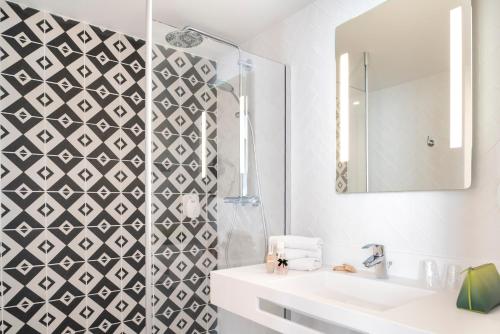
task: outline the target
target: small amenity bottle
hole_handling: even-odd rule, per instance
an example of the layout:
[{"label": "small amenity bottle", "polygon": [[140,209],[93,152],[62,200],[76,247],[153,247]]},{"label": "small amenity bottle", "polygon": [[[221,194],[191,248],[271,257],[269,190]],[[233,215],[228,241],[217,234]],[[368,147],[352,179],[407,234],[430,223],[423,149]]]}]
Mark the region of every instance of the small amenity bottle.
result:
[{"label": "small amenity bottle", "polygon": [[274,246],[271,242],[270,244],[269,242],[268,253],[266,257],[266,269],[267,273],[274,273],[277,258],[276,254],[274,250]]},{"label": "small amenity bottle", "polygon": [[276,263],[275,272],[280,275],[284,275],[288,273],[288,262],[285,256],[285,246],[283,241],[279,241],[277,245],[277,258]]}]

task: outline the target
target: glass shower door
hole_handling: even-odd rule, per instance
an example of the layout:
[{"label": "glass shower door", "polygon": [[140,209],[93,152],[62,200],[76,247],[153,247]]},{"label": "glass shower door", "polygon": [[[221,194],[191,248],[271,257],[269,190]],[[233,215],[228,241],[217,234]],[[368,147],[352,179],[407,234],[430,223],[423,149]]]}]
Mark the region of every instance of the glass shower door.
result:
[{"label": "glass shower door", "polygon": [[[210,304],[210,271],[220,268],[262,263],[265,255],[265,234],[284,234],[285,210],[285,66],[244,52],[240,54],[236,48],[209,37],[198,34],[183,35],[178,29],[158,21],[153,21],[152,85],[151,154],[151,265],[152,333],[203,333],[207,332],[232,333],[247,321],[221,310]],[[247,198],[255,198],[261,203],[256,206],[233,202],[235,198],[242,198],[242,174],[247,174]],[[248,121],[246,129],[242,123],[242,95],[247,107]],[[241,145],[242,131],[246,131],[246,145]]]}]

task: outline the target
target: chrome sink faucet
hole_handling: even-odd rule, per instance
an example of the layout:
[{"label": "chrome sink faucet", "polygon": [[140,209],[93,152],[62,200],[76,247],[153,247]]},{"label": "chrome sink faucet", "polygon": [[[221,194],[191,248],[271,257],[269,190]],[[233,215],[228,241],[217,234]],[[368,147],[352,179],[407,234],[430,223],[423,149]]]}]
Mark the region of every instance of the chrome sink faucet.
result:
[{"label": "chrome sink faucet", "polygon": [[362,263],[366,268],[370,268],[375,267],[375,274],[377,278],[384,279],[388,279],[388,274],[387,270],[393,262],[387,262],[386,258],[384,245],[374,244],[368,244],[361,248],[366,249],[373,248],[373,254]]}]

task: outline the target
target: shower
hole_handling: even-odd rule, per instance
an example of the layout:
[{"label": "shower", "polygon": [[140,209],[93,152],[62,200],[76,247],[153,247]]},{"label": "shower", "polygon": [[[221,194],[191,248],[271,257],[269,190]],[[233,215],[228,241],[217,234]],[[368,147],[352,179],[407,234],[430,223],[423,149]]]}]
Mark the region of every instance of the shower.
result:
[{"label": "shower", "polygon": [[226,81],[216,80],[212,85],[220,90],[228,92],[239,102],[239,111],[234,114],[241,119],[239,123],[240,129],[240,192],[238,197],[231,197],[225,202],[236,204],[249,203],[260,204],[260,199],[255,199],[254,196],[248,196],[248,127],[249,123],[248,112],[248,98],[246,88],[247,75],[253,68],[250,62],[242,60],[242,52],[239,45],[223,38],[192,27],[188,26],[181,29],[170,32],[166,34],[165,39],[170,45],[177,47],[192,48],[198,46],[203,42],[205,37],[221,43],[236,49],[238,53],[238,86],[239,97],[235,92],[235,88]]},{"label": "shower", "polygon": [[[234,86],[227,82],[217,79],[211,84],[215,87],[232,95],[239,105],[239,109],[235,113],[235,117],[240,118],[240,192],[238,196],[224,197],[224,203],[233,205],[233,220],[230,225],[226,247],[226,264],[229,268],[228,250],[232,234],[236,224],[236,213],[239,207],[260,207],[261,219],[264,241],[264,256],[268,248],[268,228],[262,195],[261,183],[255,144],[255,133],[248,112],[249,99],[246,90],[248,78],[247,75],[253,68],[251,62],[242,60],[242,52],[240,47],[235,43],[192,27],[184,27],[184,28],[167,33],[165,39],[169,44],[175,47],[187,48],[191,48],[199,46],[203,43],[205,37],[237,49],[238,53],[239,85],[239,95],[236,94]],[[255,162],[255,169],[257,188],[257,195],[248,195],[248,175],[249,135],[250,133],[253,157]]]},{"label": "shower", "polygon": [[[20,333],[236,333],[241,325],[212,303],[210,298],[211,272],[226,267],[224,251],[229,248],[231,267],[262,263],[264,240],[260,183],[266,200],[266,218],[275,234],[283,230],[286,205],[285,152],[285,65],[239,50],[237,45],[192,29],[176,29],[160,20],[173,21],[176,14],[163,9],[172,1],[115,2],[124,15],[112,16],[114,7],[98,8],[97,2],[78,1],[90,11],[82,11],[55,1],[0,0],[2,53],[0,71],[1,86],[0,121],[0,217],[0,275],[2,287],[0,314],[3,334]],[[253,130],[256,130],[260,172],[255,171]],[[244,187],[248,169],[250,188]],[[234,215],[234,230],[229,234]]]},{"label": "shower", "polygon": [[[204,40],[204,36],[227,45],[237,48],[239,56],[239,65],[243,65],[241,58],[241,52],[239,46],[236,44],[219,37],[201,31],[191,27],[186,27],[180,30],[175,30],[166,34],[165,39],[167,43],[175,47],[185,48],[187,49],[196,47],[201,45]],[[223,91],[230,93],[239,104],[240,98],[235,92],[234,86],[227,82],[218,79],[212,84],[217,88]],[[236,112],[234,116],[239,117],[239,112]],[[245,64],[245,66],[251,66],[251,64]],[[240,86],[240,92],[241,90],[241,84]]]},{"label": "shower", "polygon": [[[188,28],[184,28],[186,29],[172,31],[166,34],[165,39],[167,43],[175,47],[183,48],[187,49],[192,48],[199,46],[203,43],[204,39],[203,35],[199,31],[188,30]],[[223,91],[230,93],[235,99],[239,103],[240,98],[235,92],[234,86],[227,82],[218,79],[212,84],[217,88]],[[236,112],[234,116],[239,117],[239,112]],[[233,43],[228,42],[231,46],[234,46]]]},{"label": "shower", "polygon": [[[167,43],[175,47],[185,48],[187,49],[196,47],[201,45],[204,40],[204,36],[210,38],[214,40],[238,49],[239,60],[241,63],[241,53],[240,49],[238,45],[234,43],[221,38],[196,29],[191,27],[186,27],[180,30],[175,30],[166,34],[165,39]],[[224,91],[229,93],[239,102],[240,98],[235,92],[234,86],[227,82],[218,79],[212,84],[216,87]],[[241,84],[240,86],[240,92],[241,90]]]}]

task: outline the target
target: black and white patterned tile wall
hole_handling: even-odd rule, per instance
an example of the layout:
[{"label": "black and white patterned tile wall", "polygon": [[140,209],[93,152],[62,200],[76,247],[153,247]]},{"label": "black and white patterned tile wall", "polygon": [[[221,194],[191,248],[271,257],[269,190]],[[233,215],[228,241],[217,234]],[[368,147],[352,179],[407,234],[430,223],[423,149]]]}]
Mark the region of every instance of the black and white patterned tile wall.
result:
[{"label": "black and white patterned tile wall", "polygon": [[[217,155],[216,134],[217,89],[212,85],[216,78],[216,64],[212,61],[170,48],[159,45],[153,48],[153,180],[153,210],[152,214],[153,226],[153,310],[154,314],[153,333],[195,333],[216,332],[216,308],[209,304],[209,272],[217,267],[217,258],[216,193],[217,189]],[[194,218],[189,218],[182,206],[188,195],[200,204]],[[202,166],[201,124],[204,113],[206,121],[206,166]],[[206,177],[202,174],[205,167]]]},{"label": "black and white patterned tile wall", "polygon": [[[142,333],[145,326],[145,269],[144,152],[145,80],[144,41],[91,25],[0,0],[0,195],[1,243],[0,264],[2,333]],[[154,188],[153,219],[154,333],[202,333],[216,328],[216,311],[208,302],[208,273],[216,266],[217,252],[215,192],[217,188],[216,157],[216,91],[210,84],[216,73],[216,63],[168,48],[156,47],[155,51],[154,100]],[[207,112],[207,145],[208,165],[206,177],[201,177],[200,119],[203,112]],[[182,207],[183,194],[198,195],[202,208],[198,219],[186,219]]]}]

